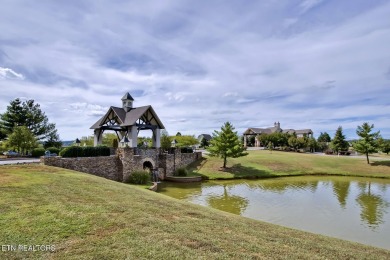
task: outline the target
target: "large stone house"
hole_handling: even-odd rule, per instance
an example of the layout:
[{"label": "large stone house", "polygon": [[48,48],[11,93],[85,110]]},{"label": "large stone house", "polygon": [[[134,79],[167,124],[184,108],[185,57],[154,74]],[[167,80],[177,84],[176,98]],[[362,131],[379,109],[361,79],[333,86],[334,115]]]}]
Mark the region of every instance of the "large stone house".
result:
[{"label": "large stone house", "polygon": [[[279,122],[275,122],[273,127],[265,128],[249,128],[243,133],[244,139],[244,146],[247,147],[247,138],[250,136],[254,136],[256,137],[262,134],[271,134],[277,132],[293,134],[294,133],[299,137],[307,136],[308,138],[313,137],[313,131],[310,129],[302,129],[298,130],[292,129],[281,129],[280,124]],[[261,145],[257,138],[255,138],[255,147],[260,147]]]}]

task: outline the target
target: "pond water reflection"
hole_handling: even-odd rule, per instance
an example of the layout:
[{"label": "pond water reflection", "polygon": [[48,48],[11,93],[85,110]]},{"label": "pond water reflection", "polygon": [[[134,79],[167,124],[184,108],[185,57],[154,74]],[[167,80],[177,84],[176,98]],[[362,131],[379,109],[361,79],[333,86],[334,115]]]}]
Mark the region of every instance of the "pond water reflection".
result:
[{"label": "pond water reflection", "polygon": [[338,177],[307,176],[303,177],[294,177],[260,180],[247,180],[213,181],[198,183],[182,184],[165,182],[159,185],[159,192],[175,198],[210,207],[255,219],[307,231],[390,249],[390,180],[362,178]]}]

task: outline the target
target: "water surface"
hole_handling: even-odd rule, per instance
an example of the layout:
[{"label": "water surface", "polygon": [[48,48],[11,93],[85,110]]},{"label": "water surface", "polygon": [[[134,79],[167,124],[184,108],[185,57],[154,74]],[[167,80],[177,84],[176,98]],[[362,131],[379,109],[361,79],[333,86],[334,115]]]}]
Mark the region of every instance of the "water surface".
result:
[{"label": "water surface", "polygon": [[311,232],[353,241],[384,248],[390,249],[390,180],[362,178],[305,176],[303,177],[292,177],[261,180],[237,180],[182,184],[165,182],[159,185],[159,192],[175,198],[210,207],[251,218]]}]

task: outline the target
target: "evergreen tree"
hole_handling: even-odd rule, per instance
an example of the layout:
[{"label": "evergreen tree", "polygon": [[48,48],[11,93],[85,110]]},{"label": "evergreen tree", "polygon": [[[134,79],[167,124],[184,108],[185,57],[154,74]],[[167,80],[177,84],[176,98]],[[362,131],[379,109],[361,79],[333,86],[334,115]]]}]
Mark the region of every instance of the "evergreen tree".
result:
[{"label": "evergreen tree", "polygon": [[321,132],[317,140],[319,142],[327,143],[331,142],[331,138],[327,132],[321,133],[323,132]]},{"label": "evergreen tree", "polygon": [[203,137],[201,140],[200,147],[201,147],[205,148],[209,146],[209,141],[207,139]]},{"label": "evergreen tree", "polygon": [[0,136],[3,140],[8,134],[11,134],[14,127],[23,125],[26,121],[26,119],[20,99],[16,99],[12,101],[11,101],[9,106],[7,106],[7,110],[4,114],[0,114],[0,128],[1,136]]},{"label": "evergreen tree", "polygon": [[61,148],[62,144],[62,141],[60,139],[58,133],[57,135],[57,130],[55,130],[50,133],[49,134],[46,141],[44,143],[44,147],[45,149],[51,147]]},{"label": "evergreen tree", "polygon": [[377,152],[378,148],[378,140],[380,137],[380,131],[372,133],[371,132],[374,127],[373,123],[371,126],[366,122],[361,126],[358,126],[356,131],[357,135],[361,138],[354,144],[354,149],[359,152],[366,155],[367,162],[369,165],[369,157],[368,155],[372,153]]},{"label": "evergreen tree", "polygon": [[46,115],[41,109],[39,104],[34,104],[34,100],[30,100],[23,102],[18,98],[10,102],[10,104],[7,108],[6,112],[0,115],[0,130],[3,134],[7,135],[11,134],[14,127],[17,126],[26,126],[34,135],[38,140],[48,139],[52,134],[52,139],[57,133],[55,128],[55,124],[49,123]]},{"label": "evergreen tree", "polygon": [[349,145],[347,141],[345,140],[345,136],[343,135],[342,128],[343,127],[339,126],[331,143],[331,146],[332,150],[339,154],[340,151],[343,151],[348,150]]},{"label": "evergreen tree", "polygon": [[227,158],[230,157],[235,158],[248,155],[245,151],[244,153],[245,149],[240,142],[237,132],[234,132],[234,128],[230,122],[226,122],[221,128],[221,131],[214,131],[213,138],[210,142],[210,146],[206,149],[212,157],[219,157],[223,159],[223,168],[226,168]]}]

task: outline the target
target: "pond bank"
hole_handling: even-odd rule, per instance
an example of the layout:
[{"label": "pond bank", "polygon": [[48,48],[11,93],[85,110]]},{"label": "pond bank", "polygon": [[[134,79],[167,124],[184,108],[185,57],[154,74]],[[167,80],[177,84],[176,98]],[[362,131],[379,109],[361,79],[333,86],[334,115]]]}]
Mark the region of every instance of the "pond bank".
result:
[{"label": "pond bank", "polygon": [[307,154],[280,152],[273,151],[272,153],[262,150],[248,151],[248,156],[236,158],[228,158],[227,168],[223,169],[221,159],[207,156],[189,166],[188,170],[206,179],[212,180],[215,179],[221,180],[232,179],[256,179],[293,176],[312,175],[324,175],[347,176],[383,178],[390,178],[390,160],[383,160],[383,157],[379,160],[372,159],[372,163],[368,165],[365,159],[353,159],[340,157],[326,156],[320,156],[313,154]]},{"label": "pond bank", "polygon": [[2,191],[0,198],[0,206],[2,210],[3,232],[0,232],[0,239],[5,244],[21,243],[50,244],[55,246],[55,252],[32,251],[0,252],[0,258],[8,259],[37,258],[73,259],[84,258],[94,259],[109,258],[115,259],[136,258],[163,259],[192,259],[196,258],[229,259],[390,259],[390,251],[283,227],[242,217],[221,211],[204,207],[181,201],[143,189],[91,175],[59,168],[39,165],[28,166],[0,166],[0,187]]}]

